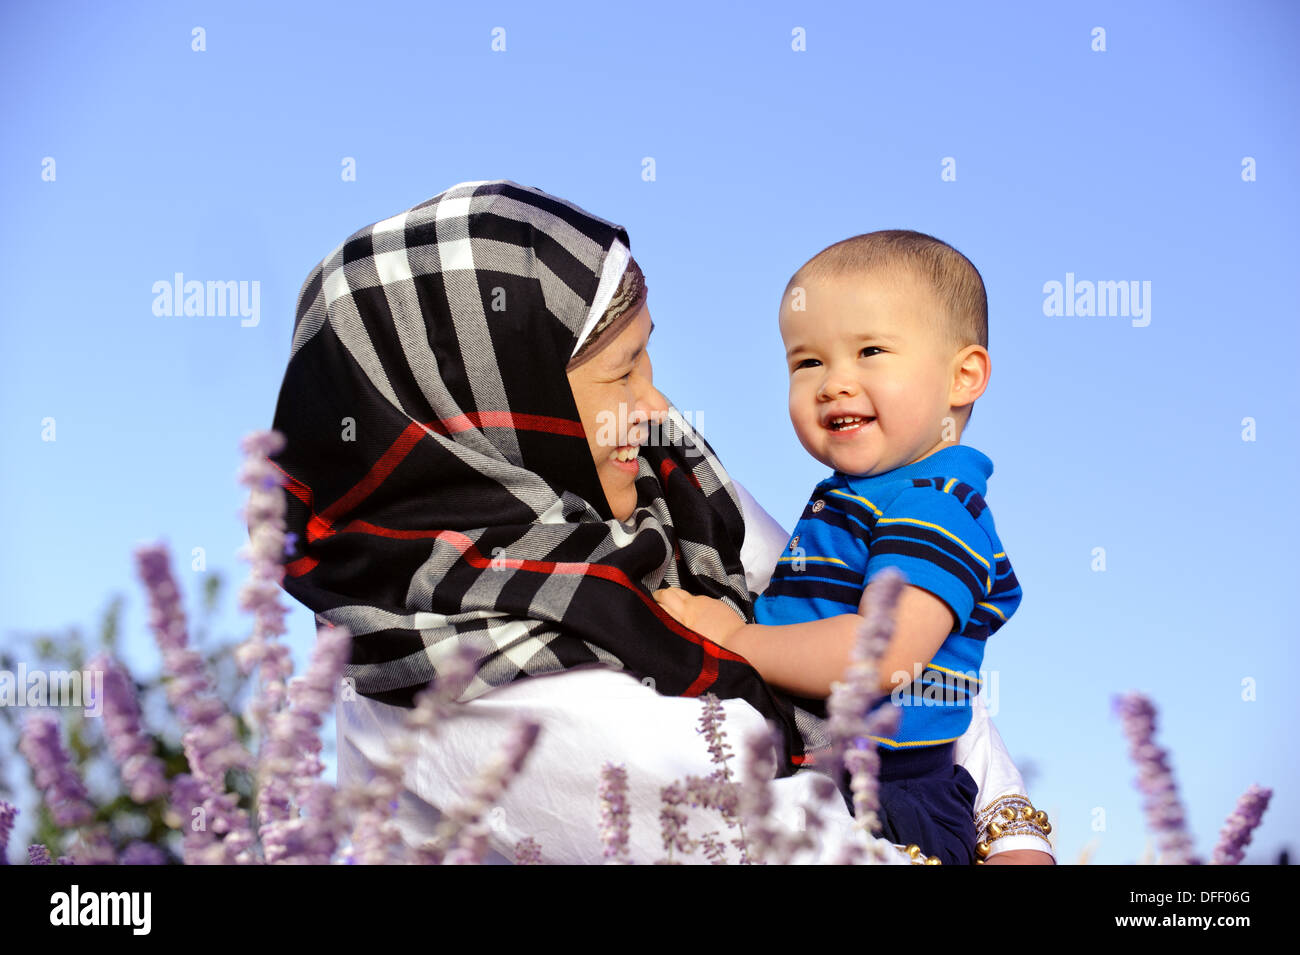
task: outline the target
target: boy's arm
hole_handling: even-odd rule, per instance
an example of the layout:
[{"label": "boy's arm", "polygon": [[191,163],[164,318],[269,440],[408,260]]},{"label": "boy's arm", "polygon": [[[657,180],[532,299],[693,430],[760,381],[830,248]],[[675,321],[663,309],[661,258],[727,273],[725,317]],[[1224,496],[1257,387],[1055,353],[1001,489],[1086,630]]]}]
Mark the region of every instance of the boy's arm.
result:
[{"label": "boy's arm", "polygon": [[[747,625],[740,628],[725,645],[748,659],[768,682],[803,697],[824,698],[829,695],[831,683],[843,680],[863,619],[861,613],[840,615],[806,623],[773,626]],[[896,606],[894,634],[877,665],[880,692],[886,692],[912,681],[932,658],[954,628],[954,616],[947,604],[924,589],[909,585],[903,588]],[[865,607],[871,584],[864,592],[859,610]]]},{"label": "boy's arm", "polygon": [[[708,597],[691,595],[676,588],[655,591],[656,600],[677,619],[715,642],[745,657],[767,682],[795,694],[811,698],[827,698],[832,683],[843,680],[863,617],[858,613],[838,615],[804,623],[781,625],[744,624],[727,605]],[[954,627],[954,616],[947,604],[927,591],[913,586],[904,586],[896,608],[894,634],[877,667],[880,678],[879,688],[883,693],[911,681],[932,658]],[[865,607],[871,584],[864,592],[860,608]]]}]

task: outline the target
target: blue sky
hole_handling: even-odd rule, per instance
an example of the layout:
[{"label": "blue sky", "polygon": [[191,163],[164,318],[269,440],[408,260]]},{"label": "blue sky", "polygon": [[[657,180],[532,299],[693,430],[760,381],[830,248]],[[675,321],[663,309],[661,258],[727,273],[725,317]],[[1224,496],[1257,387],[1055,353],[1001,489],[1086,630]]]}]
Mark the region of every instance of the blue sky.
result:
[{"label": "blue sky", "polygon": [[[542,188],[626,226],[652,293],[656,384],[680,408],[691,411],[728,468],[788,528],[823,470],[799,446],[788,421],[776,306],[791,271],[830,242],[878,228],[915,228],[953,243],[980,268],[989,292],[992,381],[963,440],[995,461],[988,499],[1026,598],[985,656],[1001,677],[996,722],[1056,825],[1063,862],[1093,842],[1095,862],[1133,862],[1143,853],[1142,810],[1110,695],[1138,688],[1154,698],[1199,850],[1207,854],[1238,794],[1255,781],[1276,791],[1248,859],[1268,862],[1300,832],[1295,703],[1283,682],[1299,661],[1287,612],[1297,570],[1289,542],[1300,508],[1285,484],[1300,462],[1291,393],[1298,345],[1293,280],[1299,247],[1297,7],[1281,2],[795,4],[544,4],[139,3],[127,5],[51,2],[0,11],[5,136],[0,147],[0,263],[6,290],[0,336],[0,491],[6,506],[0,635],[94,623],[113,592],[126,594],[127,659],[142,672],[157,667],[129,554],[137,541],[165,538],[180,555],[203,546],[211,569],[242,578],[238,437],[269,424],[288,353],[296,293],[311,267],[351,232],[467,180],[505,178]],[[155,316],[153,284],[179,273],[202,280],[259,282],[259,318]],[[1149,319],[1045,315],[1044,285],[1078,280],[1150,282]],[[295,605],[291,638],[302,660],[313,635],[311,614]],[[248,628],[228,599],[221,622],[230,634]],[[200,582],[185,564],[181,579],[196,610]]]}]

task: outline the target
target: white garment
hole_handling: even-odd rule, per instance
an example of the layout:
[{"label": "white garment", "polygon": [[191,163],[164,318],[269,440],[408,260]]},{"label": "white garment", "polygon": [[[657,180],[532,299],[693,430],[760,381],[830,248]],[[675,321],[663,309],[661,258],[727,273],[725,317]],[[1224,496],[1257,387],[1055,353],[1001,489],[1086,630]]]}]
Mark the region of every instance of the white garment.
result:
[{"label": "white garment", "polygon": [[[698,726],[701,709],[698,699],[664,696],[625,672],[595,666],[525,679],[494,690],[463,706],[461,715],[419,739],[405,771],[405,788],[394,818],[408,844],[417,845],[431,836],[440,816],[436,807],[460,804],[480,768],[503,746],[516,720],[525,715],[541,724],[538,740],[521,773],[489,817],[494,862],[511,860],[515,844],[528,835],[536,840],[546,863],[596,863],[603,862],[597,791],[600,767],[607,761],[624,765],[628,773],[631,858],[639,863],[665,858],[659,818],[661,787],[690,775],[706,776],[715,769]],[[392,751],[394,741],[408,734],[403,721],[409,711],[355,695],[336,701],[339,786],[365,782]],[[838,795],[819,805],[813,795],[814,772],[806,771],[772,782],[776,820],[796,828],[806,819],[800,806],[813,805],[824,823],[817,850],[797,861],[833,862],[847,840],[868,844]],[[955,755],[978,784],[977,810],[1005,793],[1024,793],[1023,783],[980,699],[975,699],[971,727],[957,742]],[[738,483],[747,528],[741,554],[750,589],[761,593],[789,536]],[[733,773],[743,770],[743,742],[751,731],[764,729],[764,718],[742,699],[723,700],[727,738],[733,753]],[[692,836],[715,829],[723,842],[733,837],[716,814],[690,810]],[[1007,836],[993,843],[993,852],[1015,849],[1049,850],[1043,841],[1031,836]],[[891,851],[889,861],[906,865],[906,857]]]}]

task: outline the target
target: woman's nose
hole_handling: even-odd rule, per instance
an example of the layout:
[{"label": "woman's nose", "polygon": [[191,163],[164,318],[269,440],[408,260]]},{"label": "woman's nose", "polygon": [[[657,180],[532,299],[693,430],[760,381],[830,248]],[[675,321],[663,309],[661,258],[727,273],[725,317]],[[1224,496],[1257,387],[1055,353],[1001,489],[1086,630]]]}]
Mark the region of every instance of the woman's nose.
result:
[{"label": "woman's nose", "polygon": [[642,403],[644,408],[655,418],[665,415],[668,411],[668,403],[665,397],[654,387],[650,386],[647,393],[643,396]]},{"label": "woman's nose", "polygon": [[665,397],[652,386],[648,386],[638,394],[630,420],[637,423],[662,419],[668,410],[668,403]]}]

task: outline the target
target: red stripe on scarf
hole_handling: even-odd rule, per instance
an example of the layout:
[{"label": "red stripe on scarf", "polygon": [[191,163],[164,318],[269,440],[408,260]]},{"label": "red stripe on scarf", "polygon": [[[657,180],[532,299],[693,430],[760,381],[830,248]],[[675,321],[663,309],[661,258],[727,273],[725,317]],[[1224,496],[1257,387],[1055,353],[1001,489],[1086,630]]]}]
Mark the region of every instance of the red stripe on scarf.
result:
[{"label": "red stripe on scarf", "polygon": [[376,462],[362,479],[341,497],[325,509],[308,524],[308,539],[314,540],[325,532],[337,518],[354,509],[384,481],[426,434],[422,425],[412,422]]},{"label": "red stripe on scarf", "polygon": [[[309,521],[307,528],[308,541],[312,542],[331,533],[333,522],[354,509],[381,485],[425,435],[427,429],[443,435],[460,432],[479,427],[499,427],[586,437],[580,422],[546,416],[500,411],[485,411],[468,413],[423,424],[412,422],[375,463],[364,477],[340,498]],[[310,489],[290,477],[290,481],[304,489],[307,496],[291,488],[310,507]]]},{"label": "red stripe on scarf", "polygon": [[319,564],[319,560],[311,557],[304,557],[285,564],[284,570],[287,575],[294,577],[298,577],[308,572]]},{"label": "red stripe on scarf", "polygon": [[[666,457],[661,463],[660,468],[660,475],[661,483],[666,486],[669,474],[679,469],[675,462]],[[682,469],[683,471],[697,489],[702,489],[697,478],[693,472]]]},{"label": "red stripe on scarf", "polygon": [[580,422],[547,416],[505,411],[477,411],[438,420],[427,424],[429,429],[443,435],[485,427],[507,428],[558,434],[585,438],[585,433]]},{"label": "red stripe on scarf", "polygon": [[[471,565],[483,570],[497,561],[496,566],[542,573],[582,574],[608,580],[634,592],[671,631],[702,648],[704,659],[700,672],[681,696],[698,697],[717,681],[719,659],[746,662],[745,658],[711,641],[681,624],[665,611],[621,570],[612,566],[579,562],[560,562],[484,557],[467,536],[451,530],[404,530],[384,527],[360,520],[352,520],[340,530],[333,527],[333,520],[362,501],[386,478],[405,457],[424,433],[421,425],[413,422],[359,483],[321,514],[310,513],[314,494],[308,486],[285,473],[288,489],[310,509],[306,535],[311,542],[340,533],[363,533],[395,539],[440,539],[452,544]],[[560,431],[558,426],[575,426],[577,436],[583,436],[580,424],[559,419],[499,412],[473,413],[473,417],[493,419],[487,426],[514,426],[525,424],[553,426],[558,433],[575,433],[569,430]],[[305,557],[285,565],[286,573],[294,577],[302,576],[318,565],[318,559]],[[677,465],[665,458],[660,470],[664,482]],[[471,415],[441,420],[455,426]],[[698,483],[693,474],[686,472],[697,487]],[[531,430],[549,430],[553,428],[538,426]]]},{"label": "red stripe on scarf", "polygon": [[717,679],[719,658],[747,663],[745,658],[711,641],[681,624],[659,606],[657,602],[631,581],[623,571],[612,566],[579,562],[565,562],[539,561],[501,557],[490,559],[484,557],[468,537],[458,532],[447,530],[437,532],[433,535],[454,546],[471,565],[479,569],[495,566],[545,573],[579,574],[598,577],[618,584],[634,592],[674,633],[701,647],[704,654],[704,661],[701,671],[682,696],[698,696],[707,690]]}]

